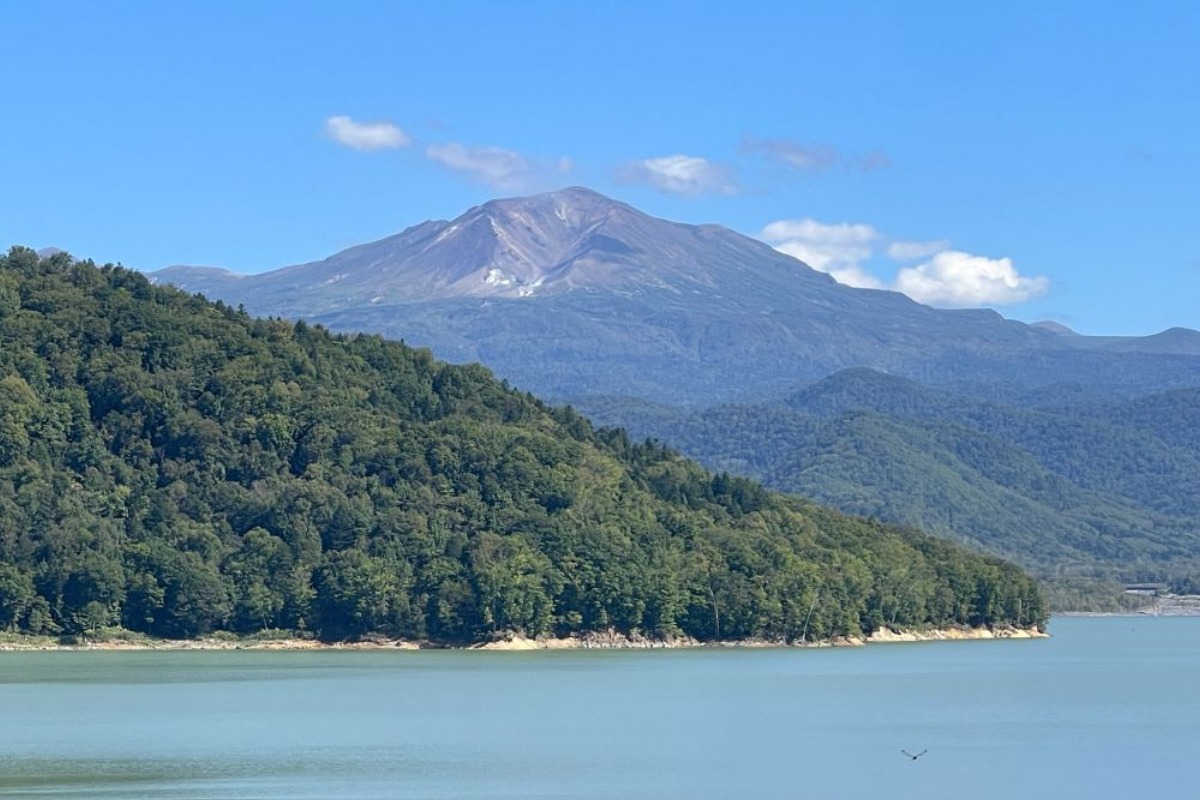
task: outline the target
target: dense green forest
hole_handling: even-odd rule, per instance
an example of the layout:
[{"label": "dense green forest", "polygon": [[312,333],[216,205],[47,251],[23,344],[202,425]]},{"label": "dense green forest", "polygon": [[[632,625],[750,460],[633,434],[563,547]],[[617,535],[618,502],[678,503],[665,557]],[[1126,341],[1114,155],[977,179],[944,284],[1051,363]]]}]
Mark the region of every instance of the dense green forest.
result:
[{"label": "dense green forest", "polygon": [[1142,395],[1100,387],[1056,386],[1033,391],[1014,387],[931,387],[863,368],[833,375],[770,404],[684,410],[604,397],[580,402],[601,423],[625,423],[634,434],[661,437],[712,468],[754,478],[773,488],[799,493],[851,513],[875,517],[958,540],[1022,564],[1048,585],[1059,609],[1096,608],[1125,581],[1156,581],[1183,591],[1200,579],[1200,389],[1180,389]]},{"label": "dense green forest", "polygon": [[716,639],[812,640],[894,626],[1044,624],[1047,612],[1034,582],[1017,567],[908,530],[841,515],[805,501],[767,492],[754,481],[709,472],[655,442],[635,443],[620,429],[597,429],[571,408],[553,408],[501,384],[479,365],[450,366],[426,352],[373,336],[335,336],[315,326],[264,318],[152,283],[135,271],[15,248],[0,260],[0,630],[79,635],[117,626],[166,638],[281,629],[337,640],[373,634],[462,643],[509,631],[559,635],[596,630]]}]

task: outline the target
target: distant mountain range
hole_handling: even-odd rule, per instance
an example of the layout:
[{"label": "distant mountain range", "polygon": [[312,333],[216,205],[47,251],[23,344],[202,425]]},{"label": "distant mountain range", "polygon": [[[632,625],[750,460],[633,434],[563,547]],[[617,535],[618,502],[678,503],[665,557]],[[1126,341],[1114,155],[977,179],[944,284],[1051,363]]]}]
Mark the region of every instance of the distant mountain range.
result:
[{"label": "distant mountain range", "polygon": [[1013,322],[989,310],[934,310],[895,292],[850,288],[763,243],[715,225],[692,226],[657,219],[587,189],[573,188],[531,197],[493,201],[471,209],[453,221],[426,221],[391,237],[340,252],[324,260],[246,276],[214,268],[174,266],[152,274],[152,279],[244,307],[251,313],[305,319],[339,331],[370,331],[432,349],[437,356],[458,362],[480,361],[519,387],[555,400],[588,394],[617,394],[692,406],[783,395],[795,385],[850,367],[867,367],[924,382],[1000,381],[1032,386],[1073,381],[1165,388],[1200,384],[1200,332],[1178,329],[1142,338],[1078,336],[1059,328]]},{"label": "distant mountain range", "polygon": [[178,266],[152,273],[152,278],[266,315],[305,319],[338,331],[372,332],[429,348],[452,362],[480,361],[514,385],[559,402],[571,402],[597,420],[670,442],[711,467],[760,478],[769,485],[802,493],[852,512],[923,527],[1016,559],[1042,575],[1173,579],[1200,574],[1200,488],[1199,431],[1200,333],[1179,327],[1147,337],[1082,336],[1056,323],[1022,324],[985,310],[937,310],[894,292],[851,288],[762,243],[716,225],[692,226],[657,219],[587,189],[488,202],[451,221],[426,221],[389,238],[343,251],[324,260],[247,276],[210,268]]},{"label": "distant mountain range", "polygon": [[754,477],[768,485],[808,496],[846,511],[911,525],[1009,557],[1046,579],[1101,577],[1129,580],[1167,580],[1200,575],[1200,399],[1200,389],[1174,390],[1131,399],[1077,393],[974,396],[946,388],[935,388],[857,368],[825,378],[776,403],[730,405],[694,410],[618,398],[587,398],[578,406],[598,422],[625,425],[635,437],[654,436],[671,442],[712,468]]}]

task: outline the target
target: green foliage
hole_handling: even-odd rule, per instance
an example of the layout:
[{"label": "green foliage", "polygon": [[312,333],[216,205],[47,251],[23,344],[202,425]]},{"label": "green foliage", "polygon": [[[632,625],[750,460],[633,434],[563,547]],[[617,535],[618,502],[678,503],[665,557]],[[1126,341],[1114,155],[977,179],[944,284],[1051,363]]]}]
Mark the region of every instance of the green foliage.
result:
[{"label": "green foliage", "polygon": [[463,643],[507,631],[566,634],[600,629],[715,638],[811,639],[895,626],[1042,624],[1046,616],[1032,581],[1017,569],[904,530],[844,517],[726,473],[712,474],[656,443],[634,444],[621,430],[597,429],[571,408],[552,409],[495,381],[485,368],[438,363],[427,352],[370,336],[333,336],[318,326],[263,319],[174,290],[155,287],[137,272],[57,257],[42,261],[19,247],[0,259],[0,628],[85,636],[118,623],[133,631],[171,637],[287,629],[340,640],[377,634]]},{"label": "green foliage", "polygon": [[672,442],[708,466],[753,477],[777,489],[800,493],[848,512],[915,527],[1015,560],[1058,589],[1052,594],[1063,610],[1110,609],[1118,601],[1120,582],[1158,581],[1189,586],[1200,579],[1200,389],[1181,389],[1145,395],[1076,386],[1046,387],[1035,393],[1012,386],[934,388],[864,369],[841,372],[789,396],[785,402],[689,411],[602,397],[580,401],[595,418]]}]

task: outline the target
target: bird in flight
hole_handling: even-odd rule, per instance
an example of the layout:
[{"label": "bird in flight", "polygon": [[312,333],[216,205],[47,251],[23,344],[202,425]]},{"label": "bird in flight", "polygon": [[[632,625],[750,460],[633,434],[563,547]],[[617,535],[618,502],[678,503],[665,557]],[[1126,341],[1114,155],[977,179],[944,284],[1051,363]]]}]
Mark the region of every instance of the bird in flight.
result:
[{"label": "bird in flight", "polygon": [[926,749],[914,754],[902,749],[901,753],[910,759],[914,761],[918,759],[927,753],[929,749]]}]

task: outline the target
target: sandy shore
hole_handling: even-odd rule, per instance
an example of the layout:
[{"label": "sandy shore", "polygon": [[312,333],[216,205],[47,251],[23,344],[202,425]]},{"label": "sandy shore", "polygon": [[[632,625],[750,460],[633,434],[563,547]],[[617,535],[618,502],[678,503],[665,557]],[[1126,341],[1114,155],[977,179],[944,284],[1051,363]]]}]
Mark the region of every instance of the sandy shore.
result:
[{"label": "sandy shore", "polygon": [[986,628],[959,628],[937,629],[925,631],[893,631],[885,627],[867,637],[864,643],[881,643],[984,639],[1019,639],[1048,638],[1049,634],[1034,628],[1025,629],[1021,628],[990,629]]},{"label": "sandy shore", "polygon": [[743,648],[772,648],[795,647],[811,648],[864,646],[868,644],[960,640],[1045,638],[1049,634],[1033,629],[947,628],[918,631],[895,631],[884,628],[866,637],[838,637],[829,640],[800,644],[766,640],[748,640],[705,642],[689,638],[655,639],[637,635],[629,636],[612,631],[590,633],[582,636],[530,638],[519,634],[512,634],[489,642],[466,645],[398,640],[374,640],[332,643],[300,638],[252,639],[208,638],[189,640],[164,640],[145,638],[100,638],[65,644],[49,637],[26,637],[10,635],[0,640],[0,651],[195,650],[385,650],[462,649],[508,651],[591,649]]}]

